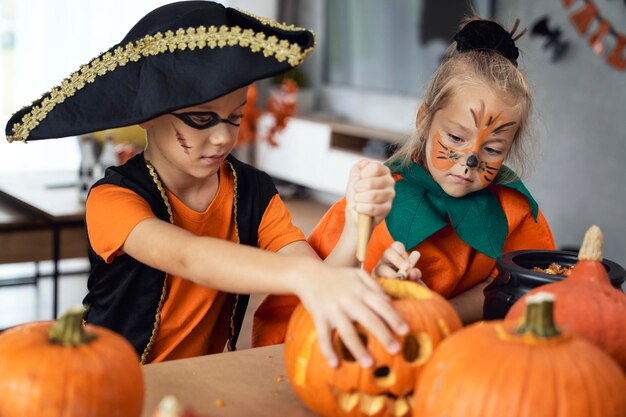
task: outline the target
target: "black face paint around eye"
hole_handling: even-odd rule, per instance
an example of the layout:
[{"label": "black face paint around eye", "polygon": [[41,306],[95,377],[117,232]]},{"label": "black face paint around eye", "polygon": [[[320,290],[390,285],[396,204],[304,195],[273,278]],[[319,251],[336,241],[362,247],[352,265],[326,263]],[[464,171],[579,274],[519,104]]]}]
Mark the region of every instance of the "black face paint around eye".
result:
[{"label": "black face paint around eye", "polygon": [[[187,125],[195,129],[202,130],[210,128],[215,126],[220,123],[225,123],[239,128],[240,124],[228,119],[229,118],[224,119],[219,117],[216,113],[212,112],[188,112],[186,113],[169,113],[177,118]],[[209,121],[205,123],[198,123],[193,120],[193,117],[212,117]]]}]

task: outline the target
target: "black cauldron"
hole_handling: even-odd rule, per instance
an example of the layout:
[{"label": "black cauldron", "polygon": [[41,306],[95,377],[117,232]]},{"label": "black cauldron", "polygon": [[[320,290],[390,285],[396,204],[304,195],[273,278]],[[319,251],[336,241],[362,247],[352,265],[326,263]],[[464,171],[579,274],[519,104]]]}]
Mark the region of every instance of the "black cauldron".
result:
[{"label": "black cauldron", "polygon": [[[554,275],[533,271],[534,266],[545,269],[552,263],[557,263],[563,266],[572,266],[578,261],[577,252],[541,250],[520,250],[502,254],[495,262],[500,273],[497,278],[484,289],[485,300],[483,308],[483,315],[485,320],[500,319],[504,318],[511,306],[527,292],[536,287],[565,279],[564,276]],[[608,273],[611,282],[614,287],[620,289],[626,278],[626,272],[624,268],[616,263],[604,258],[603,263]]]}]

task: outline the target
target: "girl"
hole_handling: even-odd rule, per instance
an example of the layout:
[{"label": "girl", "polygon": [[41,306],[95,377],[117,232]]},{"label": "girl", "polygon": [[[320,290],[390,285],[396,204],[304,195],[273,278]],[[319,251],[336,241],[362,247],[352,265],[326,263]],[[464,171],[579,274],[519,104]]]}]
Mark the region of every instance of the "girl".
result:
[{"label": "girl", "polygon": [[[355,269],[330,267],[351,264],[354,252],[357,211],[382,219],[389,211],[393,195],[393,180],[386,166],[362,161],[353,168],[347,190],[354,195],[347,213],[345,235],[323,264],[291,221],[290,216],[267,175],[231,157],[249,84],[259,79],[285,72],[302,62],[314,45],[313,33],[206,1],[177,2],[158,8],[139,21],[122,42],[84,66],[43,98],[14,115],[7,126],[8,140],[44,139],[84,133],[137,123],[147,131],[146,150],[120,167],[114,167],[92,188],[86,204],[86,221],[92,269],[84,302],[90,306],[85,321],[110,328],[125,336],[134,346],[143,363],[175,359],[234,349],[247,303],[247,292],[295,293],[314,316],[322,348],[332,366],[338,362],[331,343],[331,330],[336,328],[363,367],[372,363],[356,333],[353,322],[361,323],[378,336],[393,353],[400,349],[392,331],[404,334],[409,329],[368,275]],[[259,247],[279,254],[274,254],[235,243]]]},{"label": "girl", "polygon": [[[535,201],[514,172],[504,165],[505,160],[517,163],[522,169],[527,162],[528,126],[532,99],[526,77],[517,67],[518,50],[515,45],[517,24],[510,33],[494,22],[472,18],[463,23],[450,48],[447,57],[436,72],[427,88],[417,114],[415,133],[387,163],[396,177],[396,194],[391,211],[384,222],[374,229],[368,250],[365,267],[380,275],[394,275],[400,269],[409,268],[407,250],[421,253],[417,264],[424,284],[449,299],[465,323],[482,319],[483,289],[496,275],[495,260],[502,252],[524,249],[554,249],[554,241],[549,228]],[[331,252],[343,221],[339,216],[345,203],[345,199],[332,207],[310,236],[309,241],[322,258]]]},{"label": "girl", "polygon": [[[509,33],[496,23],[474,18],[464,23],[456,35],[445,59],[428,85],[417,115],[415,133],[387,163],[396,178],[396,194],[391,211],[385,220],[374,229],[364,266],[378,275],[394,275],[411,267],[406,249],[421,253],[416,265],[421,274],[423,284],[449,299],[465,323],[482,319],[483,289],[496,275],[495,260],[502,252],[525,249],[554,249],[554,242],[549,228],[535,201],[514,172],[502,164],[510,161],[523,168],[527,163],[528,127],[532,98],[525,76],[517,67],[518,50],[515,44],[514,29]],[[343,226],[343,211],[347,202],[343,199],[332,207],[309,237],[309,242],[323,259],[332,252]],[[418,270],[411,276],[418,278]]]}]

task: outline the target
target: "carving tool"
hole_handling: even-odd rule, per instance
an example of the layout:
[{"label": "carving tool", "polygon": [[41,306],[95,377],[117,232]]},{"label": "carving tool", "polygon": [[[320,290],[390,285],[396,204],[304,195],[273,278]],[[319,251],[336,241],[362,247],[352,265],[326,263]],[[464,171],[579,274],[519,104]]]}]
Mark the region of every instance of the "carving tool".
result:
[{"label": "carving tool", "polygon": [[372,216],[367,215],[359,213],[357,221],[357,240],[356,257],[359,262],[359,267],[363,269],[365,259],[368,245],[370,237],[372,230],[372,224],[373,220]]}]

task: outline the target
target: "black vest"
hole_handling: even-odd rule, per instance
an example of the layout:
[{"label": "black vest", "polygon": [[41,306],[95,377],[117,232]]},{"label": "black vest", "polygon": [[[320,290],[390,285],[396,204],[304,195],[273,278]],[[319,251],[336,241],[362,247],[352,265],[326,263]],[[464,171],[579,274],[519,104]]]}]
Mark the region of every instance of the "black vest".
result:
[{"label": "black vest", "polygon": [[[96,254],[89,243],[88,252],[91,265],[91,272],[87,283],[88,293],[83,302],[89,307],[85,317],[86,322],[108,328],[124,336],[133,346],[143,363],[147,354],[147,347],[156,326],[156,320],[159,313],[159,304],[164,287],[166,274],[139,262],[126,254],[116,257],[112,263],[108,264]],[[235,181],[235,191],[234,201],[237,206],[236,220],[240,243],[257,247],[258,228],[268,204],[277,191],[269,175],[237,160],[231,155],[227,159],[234,169]],[[143,153],[132,158],[122,166],[108,168],[103,179],[97,182],[92,188],[105,184],[111,184],[132,190],[148,202],[157,218],[169,223],[169,215],[164,201],[144,161]],[[227,305],[231,306],[229,330],[228,350],[234,350],[250,295],[229,294]]]}]

